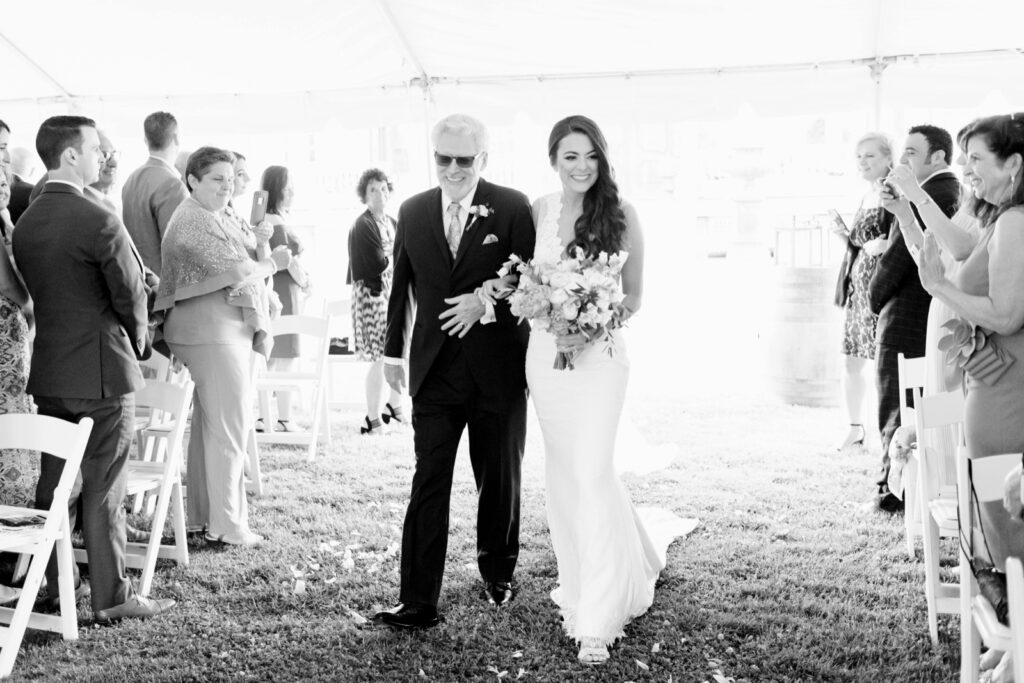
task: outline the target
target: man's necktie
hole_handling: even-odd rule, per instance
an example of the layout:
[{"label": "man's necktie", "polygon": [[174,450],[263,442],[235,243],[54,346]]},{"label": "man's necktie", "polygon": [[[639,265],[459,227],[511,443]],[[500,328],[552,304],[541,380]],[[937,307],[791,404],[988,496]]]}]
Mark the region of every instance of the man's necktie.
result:
[{"label": "man's necktie", "polygon": [[460,219],[460,204],[456,202],[452,202],[448,207],[449,221],[447,229],[447,240],[452,257],[456,257],[462,235],[462,227]]}]

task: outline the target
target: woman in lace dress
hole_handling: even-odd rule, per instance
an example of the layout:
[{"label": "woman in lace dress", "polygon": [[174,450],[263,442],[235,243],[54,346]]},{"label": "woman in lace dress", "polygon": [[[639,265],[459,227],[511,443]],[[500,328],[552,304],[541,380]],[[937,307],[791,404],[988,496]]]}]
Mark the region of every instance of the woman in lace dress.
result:
[{"label": "woman in lace dress", "polygon": [[839,450],[862,443],[866,436],[863,415],[868,385],[868,372],[875,355],[875,335],[877,316],[871,312],[868,300],[868,287],[879,257],[889,244],[887,238],[892,224],[892,215],[881,207],[878,192],[878,184],[888,173],[892,165],[891,145],[887,137],[879,133],[870,133],[859,141],[856,148],[856,156],[859,173],[870,186],[854,218],[852,228],[841,235],[847,240],[847,252],[841,275],[839,298],[845,310],[845,320],[841,351],[844,357],[843,383],[850,428]]},{"label": "woman in lace dress", "polygon": [[[25,392],[29,370],[29,297],[25,287],[13,266],[6,247],[0,243],[0,413],[35,413],[32,400]],[[30,507],[34,500],[34,491],[39,468],[39,453],[20,450],[0,451],[0,504]],[[7,175],[0,169],[0,211],[6,208],[10,195]]]},{"label": "woman in lace dress", "polygon": [[[558,565],[558,586],[551,595],[560,610],[566,633],[580,643],[579,660],[592,665],[608,660],[608,646],[623,635],[623,627],[650,607],[658,574],[665,565],[667,547],[672,538],[687,531],[686,523],[668,512],[638,514],[613,466],[614,445],[630,369],[623,334],[615,330],[615,355],[607,356],[602,343],[588,343],[579,335],[557,337],[535,329],[531,334],[526,362],[527,379],[545,442],[547,505],[550,534]],[[562,192],[539,199],[534,205],[537,239],[534,260],[559,260],[568,249],[582,248],[587,254],[629,252],[622,271],[623,301],[620,317],[627,319],[640,308],[643,282],[643,240],[635,208],[621,200],[612,175],[603,134],[592,120],[574,115],[555,124],[549,140],[549,158],[562,183]],[[578,352],[572,370],[554,370],[553,363],[557,350]]]}]

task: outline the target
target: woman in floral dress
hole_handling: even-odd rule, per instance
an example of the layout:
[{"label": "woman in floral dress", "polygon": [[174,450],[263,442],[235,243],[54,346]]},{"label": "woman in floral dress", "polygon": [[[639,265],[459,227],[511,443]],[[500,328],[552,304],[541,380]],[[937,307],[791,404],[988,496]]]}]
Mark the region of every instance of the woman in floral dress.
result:
[{"label": "woman in floral dress", "polygon": [[871,312],[868,301],[868,287],[879,257],[888,246],[888,237],[893,221],[893,216],[881,207],[878,197],[878,184],[888,173],[892,165],[891,143],[882,133],[870,133],[857,143],[856,154],[860,175],[871,186],[854,218],[852,227],[841,235],[847,240],[847,252],[839,282],[839,300],[845,309],[845,322],[841,351],[844,356],[844,388],[850,429],[839,450],[863,443],[866,433],[863,417],[864,406],[868,384],[868,368],[875,357],[875,334],[877,316]]}]

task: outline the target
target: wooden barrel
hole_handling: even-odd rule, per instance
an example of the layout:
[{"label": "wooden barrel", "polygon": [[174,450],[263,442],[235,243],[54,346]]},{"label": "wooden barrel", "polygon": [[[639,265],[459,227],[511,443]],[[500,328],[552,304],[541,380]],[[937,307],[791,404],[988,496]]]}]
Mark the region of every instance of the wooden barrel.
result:
[{"label": "wooden barrel", "polygon": [[839,406],[841,361],[840,344],[844,315],[833,303],[837,269],[826,267],[787,267],[775,266],[773,272],[772,300],[765,321],[765,367],[770,391],[787,403],[808,406]]}]

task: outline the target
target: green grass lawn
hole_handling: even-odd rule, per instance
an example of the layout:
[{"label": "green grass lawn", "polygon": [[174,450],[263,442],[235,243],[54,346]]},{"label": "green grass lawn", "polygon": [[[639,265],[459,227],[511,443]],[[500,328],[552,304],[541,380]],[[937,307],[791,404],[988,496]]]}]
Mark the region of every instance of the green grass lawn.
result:
[{"label": "green grass lawn", "polygon": [[680,455],[670,469],[642,477],[624,477],[635,503],[667,506],[681,516],[701,518],[697,530],[671,547],[651,611],[629,626],[606,667],[586,668],[575,661],[576,648],[560,631],[558,616],[548,596],[557,575],[547,534],[544,509],[543,452],[536,423],[531,421],[523,484],[523,517],[517,600],[496,611],[477,596],[482,584],[475,568],[475,498],[468,458],[460,455],[451,516],[452,530],[440,607],[447,621],[435,629],[409,634],[365,628],[358,622],[396,601],[398,585],[397,547],[412,470],[411,430],[370,438],[357,435],[360,414],[332,414],[334,445],[310,464],[296,448],[265,448],[262,452],[267,494],[251,502],[252,526],[269,540],[262,550],[216,549],[199,541],[186,568],[160,563],[153,595],[178,598],[176,610],[160,618],[101,628],[93,624],[90,610],[80,604],[80,640],[68,643],[48,634],[29,632],[16,665],[14,680],[485,681],[951,681],[958,679],[959,629],[955,619],[940,616],[941,646],[932,648],[927,633],[922,564],[906,557],[901,518],[874,511],[867,505],[876,463],[874,450],[837,455],[832,448],[845,432],[838,410],[781,406],[746,397],[707,395],[685,399],[637,400],[634,421],[652,441],[676,443]]}]

